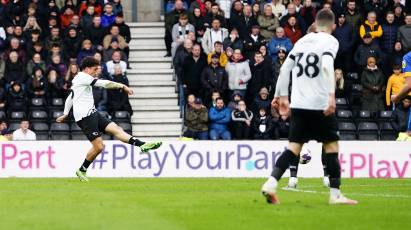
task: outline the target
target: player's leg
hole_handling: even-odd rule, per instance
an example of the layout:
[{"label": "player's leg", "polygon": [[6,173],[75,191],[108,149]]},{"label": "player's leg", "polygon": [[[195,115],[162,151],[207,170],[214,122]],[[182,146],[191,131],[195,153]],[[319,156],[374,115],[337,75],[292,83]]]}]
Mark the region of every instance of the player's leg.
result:
[{"label": "player's leg", "polygon": [[112,134],[115,137],[119,140],[125,143],[140,147],[140,148],[142,152],[146,152],[159,148],[161,145],[163,143],[158,141],[154,142],[147,142],[147,143],[140,140],[136,137],[132,136],[124,131],[122,128],[115,123],[114,122],[110,122],[105,128],[105,132]]},{"label": "player's leg", "polygon": [[324,143],[325,159],[326,165],[326,169],[329,176],[330,186],[330,197],[329,204],[356,204],[359,202],[347,198],[342,194],[340,190],[341,180],[341,171],[340,162],[338,156],[339,148],[337,140],[329,143]]},{"label": "player's leg", "polygon": [[330,186],[329,177],[328,172],[327,174],[326,163],[326,154],[324,148],[325,147],[322,147],[321,162],[322,162],[324,175],[323,180],[323,184],[325,187],[329,187]]},{"label": "player's leg", "polygon": [[296,188],[298,183],[298,178],[297,178],[299,162],[299,157],[297,157],[293,159],[289,166],[290,174],[289,182],[287,187],[290,188]]},{"label": "player's leg", "polygon": [[101,137],[96,137],[95,139],[90,141],[92,145],[92,148],[88,151],[85,159],[83,163],[80,167],[76,172],[76,174],[81,181],[89,181],[89,180],[86,175],[87,170],[90,165],[95,159],[103,150],[104,149],[103,140]]},{"label": "player's leg", "polygon": [[270,177],[268,179],[264,184],[262,188],[262,193],[266,198],[268,203],[276,204],[280,203],[276,194],[276,190],[278,186],[278,183],[281,178],[286,170],[288,169],[291,162],[295,161],[298,157],[302,149],[303,143],[290,142],[287,149],[283,152],[277,160],[274,167]]}]

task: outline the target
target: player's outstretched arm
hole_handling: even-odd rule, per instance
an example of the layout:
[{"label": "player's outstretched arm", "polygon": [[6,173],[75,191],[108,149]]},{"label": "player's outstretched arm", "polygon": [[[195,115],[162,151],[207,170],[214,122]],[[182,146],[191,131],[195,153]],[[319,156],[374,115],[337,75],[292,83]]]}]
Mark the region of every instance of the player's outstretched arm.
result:
[{"label": "player's outstretched arm", "polygon": [[68,96],[65,102],[64,110],[63,115],[57,118],[56,121],[60,123],[65,121],[65,120],[68,116],[71,109],[73,105],[73,92],[71,91]]},{"label": "player's outstretched arm", "polygon": [[104,80],[98,79],[95,83],[94,85],[98,87],[102,87],[108,89],[120,89],[124,90],[125,93],[131,96],[132,94],[133,96],[133,90],[127,86],[123,84],[107,80]]}]

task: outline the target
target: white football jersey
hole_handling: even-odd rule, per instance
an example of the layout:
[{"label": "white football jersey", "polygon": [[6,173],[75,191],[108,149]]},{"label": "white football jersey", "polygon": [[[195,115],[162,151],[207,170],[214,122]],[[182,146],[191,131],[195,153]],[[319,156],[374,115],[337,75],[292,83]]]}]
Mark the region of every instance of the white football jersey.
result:
[{"label": "white football jersey", "polygon": [[339,44],[338,40],[328,33],[320,32],[317,33],[309,33],[299,40],[297,42],[291,51],[288,57],[294,60],[294,66],[292,69],[292,81],[291,102],[290,107],[292,108],[314,110],[324,110],[328,105],[329,92],[335,92],[335,87],[331,90],[328,77],[334,78],[334,73],[331,73],[331,76],[324,74],[323,64],[322,60],[323,56],[328,55],[335,59],[339,48]]}]

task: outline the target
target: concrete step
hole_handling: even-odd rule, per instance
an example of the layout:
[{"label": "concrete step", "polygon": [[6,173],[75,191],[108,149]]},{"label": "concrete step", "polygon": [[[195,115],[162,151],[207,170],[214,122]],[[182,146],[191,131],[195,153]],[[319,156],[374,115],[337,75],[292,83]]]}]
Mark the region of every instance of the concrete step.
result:
[{"label": "concrete step", "polygon": [[166,50],[165,49],[163,50],[139,50],[135,52],[130,52],[130,58],[134,58],[151,57],[162,57],[166,54]]},{"label": "concrete step", "polygon": [[144,40],[157,39],[155,40],[159,39],[163,39],[164,41],[164,33],[160,34],[141,33],[135,33],[131,34],[131,36],[132,40],[136,39],[137,40]]},{"label": "concrete step", "polygon": [[145,74],[147,75],[152,74],[156,75],[159,74],[170,74],[172,75],[174,71],[173,69],[129,69],[131,70],[127,70],[127,74],[129,75],[138,74],[136,75],[141,74],[141,75]]},{"label": "concrete step", "polygon": [[136,52],[151,51],[165,51],[166,49],[165,45],[150,46],[140,45],[138,46],[136,46],[130,47],[130,53]]},{"label": "concrete step", "polygon": [[140,62],[142,63],[130,63],[131,68],[136,69],[171,69],[171,63],[169,62],[160,62],[156,63],[150,62],[144,63]]},{"label": "concrete step", "polygon": [[133,88],[134,92],[134,95],[132,95],[128,98],[133,99],[176,99],[177,101],[178,95],[173,90],[166,88],[151,89],[148,87],[146,88]]},{"label": "concrete step", "polygon": [[176,118],[170,117],[172,118],[132,118],[132,124],[140,125],[141,124],[182,124],[182,119],[178,117]]},{"label": "concrete step", "polygon": [[157,132],[165,132],[169,131],[173,132],[177,132],[181,133],[181,128],[182,128],[181,124],[134,124],[133,127],[133,132],[136,131]]},{"label": "concrete step", "polygon": [[134,91],[137,95],[140,94],[150,94],[154,93],[163,94],[168,94],[175,93],[175,88],[171,87],[139,87],[131,86]]},{"label": "concrete step", "polygon": [[137,100],[130,100],[130,103],[133,108],[136,107],[148,105],[154,106],[158,106],[159,108],[157,109],[162,110],[162,106],[177,106],[177,99],[139,99]]},{"label": "concrete step", "polygon": [[132,120],[134,119],[138,119],[145,118],[143,119],[149,118],[153,119],[174,118],[179,118],[180,116],[180,112],[178,111],[161,111],[155,112],[149,111],[147,112],[143,111],[139,111],[135,113],[133,113]]},{"label": "concrete step", "polygon": [[130,28],[131,29],[138,28],[149,27],[147,28],[158,27],[164,27],[164,22],[127,22],[127,24]]},{"label": "concrete step", "polygon": [[132,63],[148,63],[148,62],[152,63],[156,63],[160,62],[160,63],[164,62],[171,63],[172,61],[171,57],[132,57],[134,58],[129,58],[129,62]]},{"label": "concrete step", "polygon": [[151,82],[160,81],[173,81],[173,75],[171,74],[132,74],[128,73],[127,76],[130,82],[143,81],[153,81]]},{"label": "concrete step", "polygon": [[176,139],[181,136],[181,131],[133,131],[133,136],[140,137],[153,138],[153,139],[157,138],[161,140],[162,140],[165,138],[172,138]]},{"label": "concrete step", "polygon": [[163,27],[146,27],[142,28],[130,28],[131,35],[132,34],[139,34],[143,33],[148,34],[165,34],[165,28]]},{"label": "concrete step", "polygon": [[130,85],[134,87],[169,87],[175,87],[176,83],[173,81],[149,81],[151,80],[142,81],[138,80],[140,81],[130,81]]},{"label": "concrete step", "polygon": [[153,113],[162,112],[176,112],[180,113],[180,109],[179,106],[175,105],[171,105],[163,106],[160,107],[156,105],[147,104],[147,105],[132,107],[133,109],[136,113],[145,112],[155,112]]},{"label": "concrete step", "polygon": [[141,46],[159,46],[164,45],[165,47],[164,39],[159,38],[157,39],[134,39],[130,41],[129,45],[130,47]]}]

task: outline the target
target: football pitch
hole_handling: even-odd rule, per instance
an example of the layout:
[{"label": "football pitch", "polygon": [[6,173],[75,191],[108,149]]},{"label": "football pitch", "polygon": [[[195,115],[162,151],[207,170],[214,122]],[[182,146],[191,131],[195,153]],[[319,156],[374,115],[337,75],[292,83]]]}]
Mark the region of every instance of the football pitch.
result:
[{"label": "football pitch", "polygon": [[[265,179],[226,179],[222,178],[182,179],[159,178],[153,179],[93,179],[88,183],[81,183],[76,179],[0,179],[0,229],[54,229],[119,229],[159,229],[164,230],[205,229],[209,230],[220,229],[228,230],[283,229],[411,229],[411,179],[343,179],[343,191],[348,197],[359,200],[359,206],[328,206],[328,189],[322,187],[321,179],[300,179],[299,190],[293,191],[279,190],[281,205],[274,206],[266,204],[260,193],[260,188]],[[281,180],[281,186],[286,185],[287,179]]]}]

